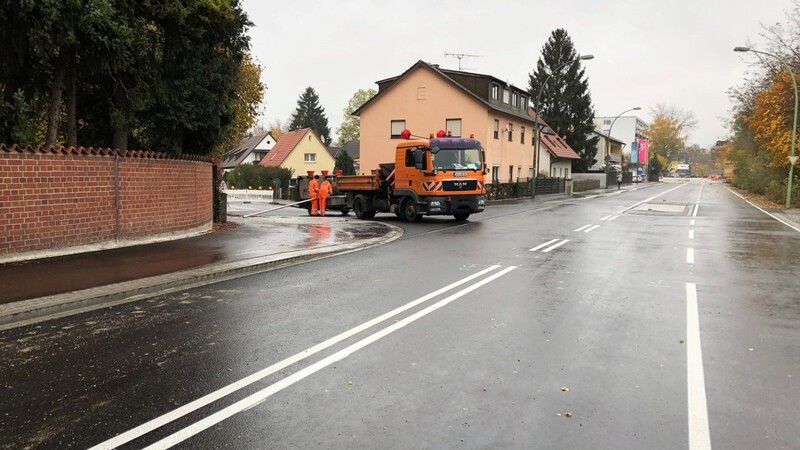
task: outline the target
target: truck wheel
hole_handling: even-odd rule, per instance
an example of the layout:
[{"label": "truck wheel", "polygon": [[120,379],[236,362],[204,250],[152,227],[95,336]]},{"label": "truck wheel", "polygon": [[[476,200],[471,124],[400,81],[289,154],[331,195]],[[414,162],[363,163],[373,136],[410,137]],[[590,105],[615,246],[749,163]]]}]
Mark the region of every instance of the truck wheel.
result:
[{"label": "truck wheel", "polygon": [[454,214],[455,220],[459,221],[463,221],[467,220],[470,215],[470,212],[466,212],[460,211],[455,213]]},{"label": "truck wheel", "polygon": [[363,196],[357,196],[354,200],[353,205],[353,209],[355,214],[358,219],[365,219],[365,202]]},{"label": "truck wheel", "polygon": [[403,202],[401,208],[401,213],[407,221],[412,222],[418,222],[422,219],[422,215],[420,214],[418,205],[414,199],[408,196]]}]

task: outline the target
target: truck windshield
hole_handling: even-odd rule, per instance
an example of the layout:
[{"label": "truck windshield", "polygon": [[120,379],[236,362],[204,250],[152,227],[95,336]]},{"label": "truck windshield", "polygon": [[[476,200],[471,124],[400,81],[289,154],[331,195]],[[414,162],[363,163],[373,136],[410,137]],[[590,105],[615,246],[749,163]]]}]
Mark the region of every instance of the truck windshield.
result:
[{"label": "truck windshield", "polygon": [[441,149],[436,153],[431,155],[433,167],[439,170],[482,170],[481,159],[481,150],[476,148],[469,148],[467,149]]}]

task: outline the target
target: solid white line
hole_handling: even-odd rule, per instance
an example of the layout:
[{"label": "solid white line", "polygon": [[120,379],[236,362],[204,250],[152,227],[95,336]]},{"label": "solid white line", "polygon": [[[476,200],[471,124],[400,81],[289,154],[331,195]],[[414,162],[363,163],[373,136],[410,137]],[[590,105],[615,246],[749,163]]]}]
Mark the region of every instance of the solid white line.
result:
[{"label": "solid white line", "polygon": [[694,258],[694,249],[692,248],[688,248],[687,251],[687,263],[689,264],[693,264],[695,263]]},{"label": "solid white line", "polygon": [[620,215],[616,215],[612,216],[612,217],[608,219],[609,222],[614,220],[620,217]]},{"label": "solid white line", "polygon": [[569,241],[570,240],[566,239],[558,243],[553,245],[550,247],[544,250],[542,250],[542,253],[546,253],[551,251],[563,245]]},{"label": "solid white line", "polygon": [[359,341],[261,390],[181,430],[145,448],[148,449],[164,449],[169,448],[211,427],[232,416],[255,406],[264,401],[269,397],[334,363],[342,360],[357,351],[441,308],[455,300],[500,277],[515,269],[515,266],[511,266],[472,285],[454,294]]},{"label": "solid white line", "polygon": [[768,212],[754,204],[741,195],[734,191],[728,188],[729,191],[743,200],[760,211],[766,214],[776,220],[798,232],[800,232],[800,229]]},{"label": "solid white line", "polygon": [[587,224],[589,225],[586,225],[574,230],[574,232],[579,232],[585,230],[587,228],[592,226],[592,224]]},{"label": "solid white line", "polygon": [[696,287],[695,283],[686,283],[687,305],[687,335],[686,339],[687,349],[687,367],[689,446],[689,450],[710,450],[711,448],[703,364],[699,324],[699,318]]},{"label": "solid white line", "polygon": [[684,187],[687,184],[682,184],[663,192],[644,200],[633,205],[620,211],[618,214],[622,214],[640,205],[648,202],[656,198],[666,194],[677,189]]},{"label": "solid white line", "polygon": [[600,219],[602,221],[608,220],[611,216],[612,218],[612,215],[608,215]]},{"label": "solid white line", "polygon": [[589,228],[587,229],[583,232],[588,233],[599,227],[601,225],[596,225]]},{"label": "solid white line", "polygon": [[536,247],[529,249],[529,251],[533,252],[538,250],[555,242],[559,240],[557,239],[553,239]]},{"label": "solid white line", "polygon": [[116,448],[207,405],[298,362],[394,316],[479,277],[500,267],[499,265],[494,265],[448,285],[353,328],[270,366],[240,380],[202,397],[95,446],[89,450],[110,449]]},{"label": "solid white line", "polygon": [[689,239],[694,239],[694,230],[689,230],[689,236],[688,234]]}]

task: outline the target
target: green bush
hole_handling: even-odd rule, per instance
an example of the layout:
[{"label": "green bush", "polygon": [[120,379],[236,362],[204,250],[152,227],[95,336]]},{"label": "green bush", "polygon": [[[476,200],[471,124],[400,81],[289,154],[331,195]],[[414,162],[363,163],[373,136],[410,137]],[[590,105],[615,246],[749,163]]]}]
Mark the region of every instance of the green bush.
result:
[{"label": "green bush", "polygon": [[235,169],[229,172],[225,176],[225,180],[228,186],[234,186],[238,189],[246,189],[249,187],[256,189],[260,188],[265,189],[274,188],[273,184],[273,180],[280,179],[282,187],[287,188],[291,179],[293,174],[293,170],[287,168],[271,167],[265,167],[255,164],[246,163],[240,165]]}]

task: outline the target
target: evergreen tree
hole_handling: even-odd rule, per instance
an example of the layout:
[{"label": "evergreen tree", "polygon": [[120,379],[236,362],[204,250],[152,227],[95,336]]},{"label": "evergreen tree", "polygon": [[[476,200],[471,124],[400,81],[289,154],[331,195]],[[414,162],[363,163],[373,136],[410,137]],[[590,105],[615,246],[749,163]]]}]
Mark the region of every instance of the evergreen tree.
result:
[{"label": "evergreen tree", "polygon": [[353,160],[350,156],[346,150],[342,150],[337,157],[335,163],[334,170],[342,170],[344,175],[356,175],[356,173]]},{"label": "evergreen tree", "polygon": [[328,120],[323,109],[319,104],[319,98],[313,87],[308,87],[301,95],[298,101],[296,109],[291,118],[291,122],[289,126],[289,131],[294,131],[305,128],[310,128],[316,132],[320,137],[325,145],[330,145],[331,141],[330,130],[328,124]]},{"label": "evergreen tree", "polygon": [[585,71],[581,66],[578,55],[568,34],[565,29],[555,29],[542,49],[542,55],[538,60],[535,72],[529,75],[529,92],[534,100],[544,84],[539,104],[535,105],[545,122],[581,156],[580,160],[573,161],[573,172],[586,172],[596,161],[598,137],[589,138],[590,133],[594,130],[594,112]]}]

